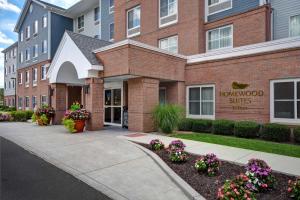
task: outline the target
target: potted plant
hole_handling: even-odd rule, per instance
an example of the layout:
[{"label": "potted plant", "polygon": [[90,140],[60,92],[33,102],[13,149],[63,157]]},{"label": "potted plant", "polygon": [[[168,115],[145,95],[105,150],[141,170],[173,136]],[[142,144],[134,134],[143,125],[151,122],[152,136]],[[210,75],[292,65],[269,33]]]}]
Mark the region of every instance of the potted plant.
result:
[{"label": "potted plant", "polygon": [[37,124],[41,126],[45,126],[49,125],[55,115],[55,111],[54,108],[50,107],[47,105],[43,105],[42,107],[37,109],[32,116],[32,122],[37,122]]},{"label": "potted plant", "polygon": [[73,103],[70,109],[66,111],[63,121],[64,126],[71,132],[74,133],[79,133],[83,132],[85,125],[86,119],[87,121],[90,117],[90,113],[84,109],[82,107],[78,102],[74,102],[76,103]]}]

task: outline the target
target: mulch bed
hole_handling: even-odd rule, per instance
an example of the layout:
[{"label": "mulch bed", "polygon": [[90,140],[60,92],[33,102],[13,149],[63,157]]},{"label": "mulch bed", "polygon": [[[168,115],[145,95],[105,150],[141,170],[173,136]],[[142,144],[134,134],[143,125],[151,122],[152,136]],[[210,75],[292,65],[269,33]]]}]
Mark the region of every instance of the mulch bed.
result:
[{"label": "mulch bed", "polygon": [[[221,162],[220,171],[219,175],[212,177],[208,177],[207,175],[199,173],[195,170],[194,165],[195,160],[200,156],[189,154],[188,161],[184,163],[179,164],[173,163],[169,160],[169,154],[165,149],[160,151],[154,152],[172,169],[183,179],[192,187],[204,197],[208,200],[213,200],[217,199],[217,192],[218,188],[222,186],[227,179],[231,179],[236,176],[242,173],[246,173],[245,167],[235,164],[223,161]],[[295,180],[295,177],[273,172],[274,175],[277,181],[275,188],[265,193],[260,193],[256,195],[258,200],[288,200],[290,199],[287,194],[287,186],[288,180]],[[148,145],[142,144],[138,144],[149,149],[150,149]]]}]

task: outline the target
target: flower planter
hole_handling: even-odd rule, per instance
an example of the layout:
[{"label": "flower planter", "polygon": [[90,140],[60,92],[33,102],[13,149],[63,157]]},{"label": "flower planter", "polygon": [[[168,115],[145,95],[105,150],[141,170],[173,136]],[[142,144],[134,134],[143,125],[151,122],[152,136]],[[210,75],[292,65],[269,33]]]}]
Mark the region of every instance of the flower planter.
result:
[{"label": "flower planter", "polygon": [[74,120],[75,123],[75,127],[73,128],[75,128],[77,132],[75,133],[79,133],[83,132],[85,125],[85,120]]}]

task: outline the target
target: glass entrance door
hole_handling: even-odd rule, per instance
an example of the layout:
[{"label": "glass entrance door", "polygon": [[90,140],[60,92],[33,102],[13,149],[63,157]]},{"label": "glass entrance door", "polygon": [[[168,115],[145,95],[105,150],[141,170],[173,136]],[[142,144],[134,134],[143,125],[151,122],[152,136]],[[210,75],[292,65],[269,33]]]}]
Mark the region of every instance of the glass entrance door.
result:
[{"label": "glass entrance door", "polygon": [[122,124],[122,89],[118,88],[119,89],[105,89],[104,101],[105,115],[105,119],[104,121],[106,125],[112,125],[121,126]]}]

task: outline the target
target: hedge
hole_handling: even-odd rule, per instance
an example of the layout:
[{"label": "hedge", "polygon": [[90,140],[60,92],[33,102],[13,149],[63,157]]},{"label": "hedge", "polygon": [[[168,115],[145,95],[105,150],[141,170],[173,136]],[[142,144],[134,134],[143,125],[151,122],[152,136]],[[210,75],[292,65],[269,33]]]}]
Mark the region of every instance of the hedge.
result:
[{"label": "hedge", "polygon": [[192,126],[192,130],[193,132],[204,133],[211,133],[212,129],[212,120],[195,120],[194,122],[193,120]]},{"label": "hedge", "polygon": [[178,130],[181,131],[192,131],[194,120],[195,122],[195,119],[191,119],[185,118],[186,119],[182,119],[179,123],[178,126]]},{"label": "hedge", "polygon": [[13,119],[13,121],[22,122],[24,122],[32,118],[30,117],[33,115],[33,111],[13,111],[12,113],[11,111],[11,115]]},{"label": "hedge", "polygon": [[296,142],[300,143],[300,127],[298,127],[294,129],[294,138]]},{"label": "hedge", "polygon": [[234,129],[234,135],[238,137],[247,138],[254,138],[259,136],[260,126],[258,123],[251,121],[241,121],[239,122],[235,122]]},{"label": "hedge", "polygon": [[229,120],[216,120],[212,122],[212,132],[213,134],[224,135],[233,135],[234,133],[234,125],[235,123],[233,121]]},{"label": "hedge", "polygon": [[291,132],[289,127],[288,129],[288,126],[277,124],[268,123],[268,124],[263,125],[263,130],[262,128],[261,134],[260,134],[263,139],[272,141],[281,142],[286,142],[290,140],[290,134]]}]

